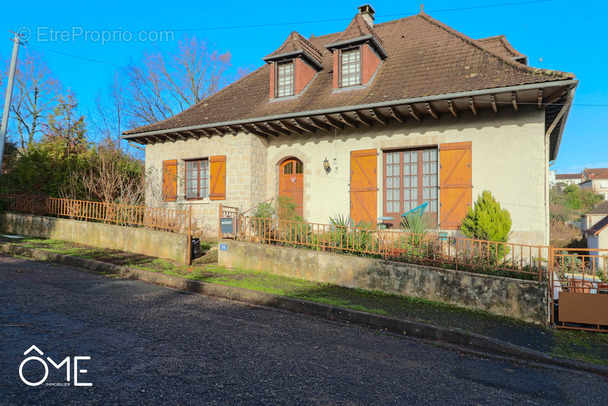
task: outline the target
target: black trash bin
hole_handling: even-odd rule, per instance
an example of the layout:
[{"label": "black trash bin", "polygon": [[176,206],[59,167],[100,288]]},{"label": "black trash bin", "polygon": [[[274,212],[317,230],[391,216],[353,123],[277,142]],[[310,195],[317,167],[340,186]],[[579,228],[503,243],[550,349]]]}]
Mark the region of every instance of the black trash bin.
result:
[{"label": "black trash bin", "polygon": [[198,258],[202,256],[201,246],[199,238],[192,238],[191,241],[191,259],[193,260]]}]

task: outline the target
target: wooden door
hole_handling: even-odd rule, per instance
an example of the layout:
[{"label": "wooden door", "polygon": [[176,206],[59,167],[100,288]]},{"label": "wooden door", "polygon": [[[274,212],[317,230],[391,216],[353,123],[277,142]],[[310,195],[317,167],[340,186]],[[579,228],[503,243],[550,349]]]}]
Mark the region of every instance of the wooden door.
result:
[{"label": "wooden door", "polygon": [[458,229],[467,213],[472,201],[472,185],[471,142],[463,142],[459,143],[440,144],[440,228],[445,229]]},{"label": "wooden door", "polygon": [[303,217],[303,162],[295,158],[289,158],[280,164],[279,187],[279,196],[293,199],[296,205],[296,214]]},{"label": "wooden door", "polygon": [[352,151],[351,156],[350,199],[350,215],[352,219],[356,224],[362,221],[374,224],[377,222],[377,152],[375,148],[370,150]]}]

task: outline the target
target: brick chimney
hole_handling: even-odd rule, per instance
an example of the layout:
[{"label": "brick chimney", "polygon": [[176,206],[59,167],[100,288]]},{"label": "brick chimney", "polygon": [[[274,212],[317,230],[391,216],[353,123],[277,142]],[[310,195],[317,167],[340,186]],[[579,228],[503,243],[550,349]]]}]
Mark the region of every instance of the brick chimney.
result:
[{"label": "brick chimney", "polygon": [[366,4],[359,7],[358,6],[359,12],[359,14],[361,14],[365,22],[371,27],[373,27],[374,23],[373,23],[375,18],[374,17],[375,11],[370,4]]}]

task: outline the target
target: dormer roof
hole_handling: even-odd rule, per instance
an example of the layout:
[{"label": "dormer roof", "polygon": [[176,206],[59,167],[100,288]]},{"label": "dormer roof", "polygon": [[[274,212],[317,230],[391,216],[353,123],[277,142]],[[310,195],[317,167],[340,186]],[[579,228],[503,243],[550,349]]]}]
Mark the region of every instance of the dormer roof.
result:
[{"label": "dormer roof", "polygon": [[324,45],[327,49],[331,50],[367,42],[371,42],[381,56],[385,58],[387,55],[382,45],[383,42],[374,29],[369,26],[364,19],[364,18],[360,12],[353,19],[346,29],[331,43]]},{"label": "dormer roof", "polygon": [[293,31],[279,48],[272,53],[263,58],[264,61],[269,62],[278,61],[286,59],[290,59],[301,56],[320,69],[322,68],[322,54],[320,50],[313,45],[296,31]]},{"label": "dormer roof", "polygon": [[509,43],[504,35],[489,37],[476,40],[479,42],[492,53],[503,56],[503,57],[519,61],[525,64],[527,63],[527,56],[515,50],[513,46]]}]

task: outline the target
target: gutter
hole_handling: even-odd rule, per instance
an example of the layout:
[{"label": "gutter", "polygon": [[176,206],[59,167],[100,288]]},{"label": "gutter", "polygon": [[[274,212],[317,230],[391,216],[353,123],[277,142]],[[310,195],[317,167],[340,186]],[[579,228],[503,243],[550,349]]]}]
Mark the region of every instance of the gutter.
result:
[{"label": "gutter", "polygon": [[295,113],[291,113],[262,117],[256,117],[238,120],[212,123],[176,128],[172,128],[125,135],[120,138],[127,139],[184,131],[226,126],[234,126],[264,121],[270,121],[336,113],[342,113],[346,111],[384,107],[389,107],[401,104],[411,104],[423,102],[429,102],[449,99],[487,95],[496,93],[520,91],[549,88],[549,87],[566,86],[576,87],[579,82],[575,79],[568,80],[521,85],[463,92],[451,93],[439,95],[418,97],[351,106],[346,106],[328,109],[307,111]]},{"label": "gutter", "polygon": [[[555,162],[557,158],[558,153],[566,123],[569,115],[578,82],[579,81],[575,81],[576,83],[571,87],[569,97],[570,105],[567,110],[564,114],[562,118],[561,118],[563,125],[561,125],[556,145],[553,162]],[[550,162],[550,167],[552,164]],[[549,136],[550,138],[550,133]]]}]

